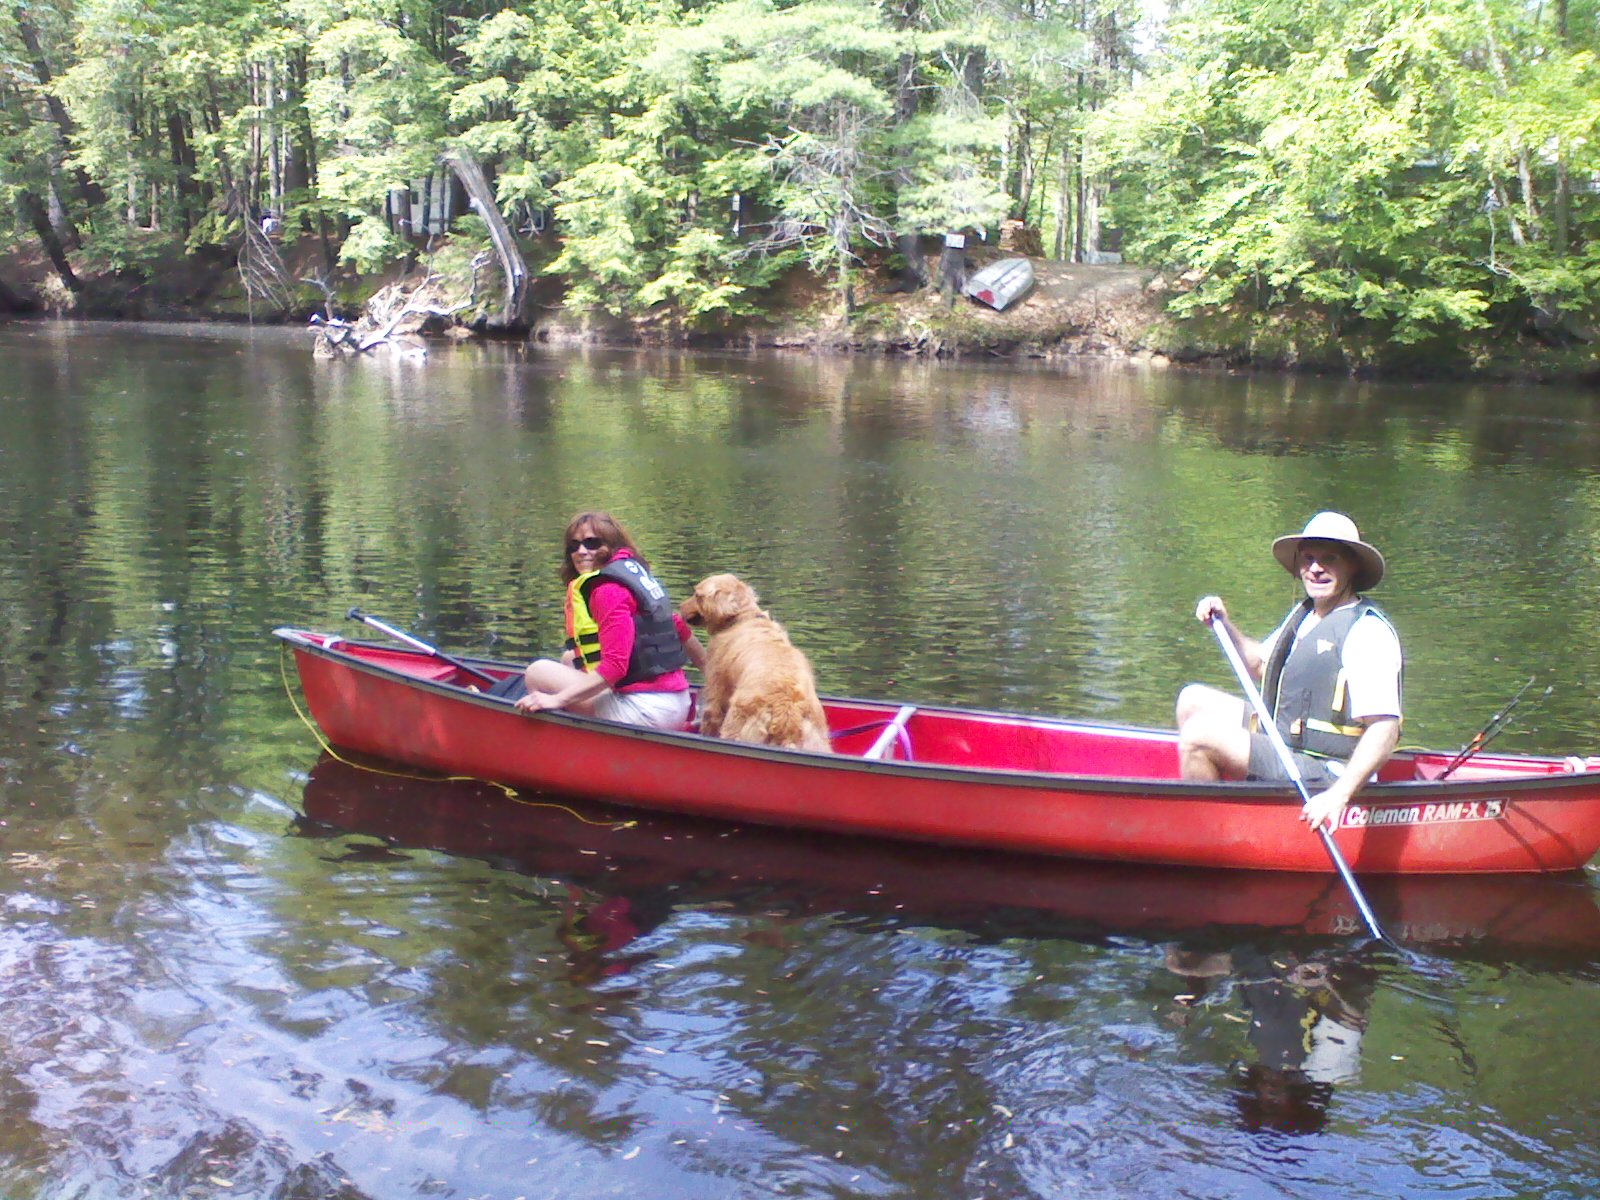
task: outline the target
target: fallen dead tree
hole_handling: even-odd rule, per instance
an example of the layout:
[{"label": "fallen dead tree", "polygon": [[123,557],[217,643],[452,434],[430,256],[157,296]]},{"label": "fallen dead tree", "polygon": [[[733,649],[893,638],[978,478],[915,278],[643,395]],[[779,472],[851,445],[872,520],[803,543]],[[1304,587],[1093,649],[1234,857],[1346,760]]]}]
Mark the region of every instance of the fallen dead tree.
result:
[{"label": "fallen dead tree", "polygon": [[397,282],[383,287],[369,299],[364,313],[353,323],[334,315],[330,308],[325,315],[313,315],[310,323],[315,331],[314,356],[320,358],[343,358],[379,353],[398,354],[409,357],[425,357],[428,350],[422,332],[431,321],[452,325],[457,315],[478,305],[478,271],[487,261],[487,255],[480,255],[473,261],[473,281],[468,296],[458,301],[451,301],[445,280],[430,269],[418,283]]}]

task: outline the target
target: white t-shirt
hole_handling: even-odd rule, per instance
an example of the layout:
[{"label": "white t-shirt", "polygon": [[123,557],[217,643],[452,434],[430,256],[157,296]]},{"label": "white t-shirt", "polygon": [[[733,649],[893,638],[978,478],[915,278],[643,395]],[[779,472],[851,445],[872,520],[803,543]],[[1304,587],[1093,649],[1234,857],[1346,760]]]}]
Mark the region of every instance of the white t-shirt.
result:
[{"label": "white t-shirt", "polygon": [[[1350,629],[1344,641],[1341,663],[1345,676],[1350,715],[1354,720],[1367,721],[1382,717],[1400,717],[1400,683],[1402,656],[1398,639],[1389,622],[1365,613]],[[1296,644],[1314,633],[1322,619],[1312,610],[1301,622],[1294,634]],[[1270,660],[1273,646],[1284,630],[1282,625],[1261,644],[1262,661]],[[1345,609],[1359,602],[1352,601]]]}]

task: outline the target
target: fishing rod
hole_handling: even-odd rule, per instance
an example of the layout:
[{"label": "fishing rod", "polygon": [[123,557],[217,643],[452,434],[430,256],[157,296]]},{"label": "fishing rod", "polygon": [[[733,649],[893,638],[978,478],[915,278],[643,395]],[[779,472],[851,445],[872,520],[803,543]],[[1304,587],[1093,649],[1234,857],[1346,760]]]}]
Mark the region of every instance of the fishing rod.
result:
[{"label": "fishing rod", "polygon": [[[1441,782],[1464,763],[1479,752],[1511,723],[1511,713],[1516,709],[1524,694],[1535,681],[1536,676],[1531,676],[1505,705],[1491,716],[1484,726],[1470,739],[1447,765],[1438,778]],[[1552,684],[1532,703],[1540,703],[1555,690]]]},{"label": "fishing rod", "polygon": [[450,664],[491,685],[501,683],[500,679],[443,652],[427,643],[364,612],[357,607],[351,607],[346,615],[347,619],[362,622],[405,644]]}]

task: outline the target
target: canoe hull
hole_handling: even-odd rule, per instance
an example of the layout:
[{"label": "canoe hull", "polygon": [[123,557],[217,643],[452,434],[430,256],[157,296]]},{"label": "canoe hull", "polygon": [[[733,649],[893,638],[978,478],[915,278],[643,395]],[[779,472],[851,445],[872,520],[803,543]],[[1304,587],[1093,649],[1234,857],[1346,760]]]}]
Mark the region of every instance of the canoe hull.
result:
[{"label": "canoe hull", "polygon": [[[1321,873],[1331,869],[1320,841],[1298,820],[1298,797],[1283,787],[1265,784],[1191,784],[1177,779],[1175,742],[1163,731],[937,708],[919,709],[909,733],[947,761],[870,761],[859,757],[873,737],[843,737],[832,755],[747,746],[687,733],[667,733],[559,713],[523,716],[504,702],[454,684],[452,673],[424,655],[293,630],[277,631],[293,648],[310,714],[333,745],[431,771],[672,813],[1094,860]],[[1335,836],[1354,870],[1371,873],[1551,872],[1580,868],[1600,847],[1600,774],[1550,774],[1549,760],[1526,760],[1539,770],[1498,778],[1374,785]],[[897,706],[863,701],[828,701],[834,730],[887,721]],[[1118,774],[1064,772],[1065,753],[1119,765]],[[969,760],[1015,762],[1016,769],[955,765]]]},{"label": "canoe hull", "polygon": [[1010,258],[996,261],[974,273],[965,284],[964,294],[999,311],[1004,311],[1032,288],[1034,281],[1034,274],[1031,263],[1025,258]]}]

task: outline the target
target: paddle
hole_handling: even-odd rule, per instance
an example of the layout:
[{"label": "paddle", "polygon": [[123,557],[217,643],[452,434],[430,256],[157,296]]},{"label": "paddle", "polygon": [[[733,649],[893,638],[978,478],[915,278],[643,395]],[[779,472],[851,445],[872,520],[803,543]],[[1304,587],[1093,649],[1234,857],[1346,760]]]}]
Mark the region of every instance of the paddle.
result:
[{"label": "paddle", "polygon": [[[1304,804],[1309,804],[1310,795],[1297,765],[1226,629],[1218,618],[1213,617],[1209,624],[1222,647],[1274,750],[1293,783]],[[1316,829],[1333,864],[1342,878],[1371,934],[1375,939],[1394,944],[1381,928],[1358,883],[1325,824],[1319,824]]]},{"label": "paddle", "polygon": [[436,648],[362,611],[357,607],[351,607],[347,614],[347,619],[359,621],[372,627],[407,645],[450,664],[493,686],[501,681],[495,677],[462,661],[442,652]]}]

